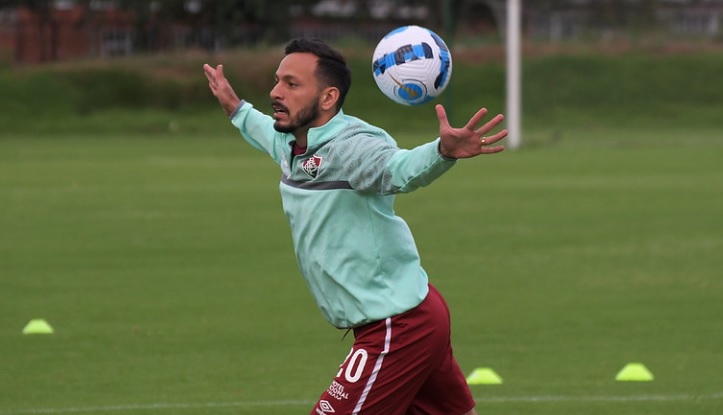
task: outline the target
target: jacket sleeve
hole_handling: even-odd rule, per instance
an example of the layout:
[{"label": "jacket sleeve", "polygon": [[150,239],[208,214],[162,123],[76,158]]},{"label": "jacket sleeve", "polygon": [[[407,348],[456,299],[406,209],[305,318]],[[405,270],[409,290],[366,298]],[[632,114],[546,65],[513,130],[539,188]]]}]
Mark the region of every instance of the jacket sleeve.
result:
[{"label": "jacket sleeve", "polygon": [[360,137],[356,142],[360,156],[360,161],[352,161],[349,165],[348,177],[351,185],[355,190],[385,194],[402,193],[408,193],[428,185],[438,178],[447,171],[455,164],[456,160],[444,158],[438,151],[439,139],[421,145],[412,149],[399,149],[390,137],[386,140],[370,137]]},{"label": "jacket sleeve", "polygon": [[250,102],[242,101],[238,108],[229,117],[232,123],[240,132],[245,140],[255,148],[268,154],[278,162],[280,162],[280,157],[277,153],[275,144],[280,135],[273,129],[273,119],[269,116],[255,109]]},{"label": "jacket sleeve", "polygon": [[439,152],[439,138],[433,141],[409,150],[401,149],[394,153],[387,163],[387,168],[391,177],[391,183],[397,190],[397,192],[410,192],[422,187],[427,186],[446,172],[455,164],[456,160],[443,157]]}]

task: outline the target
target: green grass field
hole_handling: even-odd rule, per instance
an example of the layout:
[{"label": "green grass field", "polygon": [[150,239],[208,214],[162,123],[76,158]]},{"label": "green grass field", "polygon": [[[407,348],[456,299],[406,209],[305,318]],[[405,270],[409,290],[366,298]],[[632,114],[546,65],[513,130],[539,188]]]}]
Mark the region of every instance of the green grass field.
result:
[{"label": "green grass field", "polygon": [[[43,414],[305,414],[329,382],[353,341],[323,321],[297,271],[277,191],[278,167],[241,141],[230,127],[213,139],[197,134],[129,136],[4,137],[0,146],[0,415]],[[489,366],[502,376],[504,384],[472,386],[480,414],[720,414],[723,409],[723,220],[723,141],[720,131],[668,132],[647,129],[587,131],[566,131],[565,140],[462,162],[429,188],[398,198],[398,210],[414,230],[425,267],[452,307],[456,353],[464,372]],[[629,362],[642,362],[656,375],[652,382],[617,382],[614,375]],[[33,318],[44,318],[56,331],[50,335],[22,335],[23,326]],[[545,143],[546,131],[529,131],[530,142]],[[400,136],[405,146],[421,141],[420,137]]]}]

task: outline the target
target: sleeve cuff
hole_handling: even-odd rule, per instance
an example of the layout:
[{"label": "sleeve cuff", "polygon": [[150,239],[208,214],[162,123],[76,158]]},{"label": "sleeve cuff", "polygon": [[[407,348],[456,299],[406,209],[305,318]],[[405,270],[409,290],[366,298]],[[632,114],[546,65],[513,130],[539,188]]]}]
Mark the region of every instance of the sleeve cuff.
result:
[{"label": "sleeve cuff", "polygon": [[437,145],[436,147],[438,155],[444,160],[449,161],[454,161],[458,160],[457,158],[453,158],[444,156],[441,152],[440,145],[441,147],[441,138],[439,138],[435,141],[437,141]]},{"label": "sleeve cuff", "polygon": [[237,114],[245,103],[245,101],[243,100],[241,100],[237,107],[231,113],[228,118],[231,119],[233,119]]}]

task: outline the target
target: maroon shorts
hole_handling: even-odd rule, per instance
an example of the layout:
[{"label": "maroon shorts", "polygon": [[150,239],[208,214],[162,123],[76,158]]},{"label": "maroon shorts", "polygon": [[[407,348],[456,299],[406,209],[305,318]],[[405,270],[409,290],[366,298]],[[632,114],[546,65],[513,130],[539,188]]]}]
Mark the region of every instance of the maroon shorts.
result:
[{"label": "maroon shorts", "polygon": [[349,354],[342,364],[332,383],[319,399],[311,413],[315,415],[461,415],[473,409],[475,404],[465,378],[453,355],[450,338],[450,318],[448,306],[438,291],[431,284],[429,294],[421,304],[408,312],[354,329],[355,342]]}]

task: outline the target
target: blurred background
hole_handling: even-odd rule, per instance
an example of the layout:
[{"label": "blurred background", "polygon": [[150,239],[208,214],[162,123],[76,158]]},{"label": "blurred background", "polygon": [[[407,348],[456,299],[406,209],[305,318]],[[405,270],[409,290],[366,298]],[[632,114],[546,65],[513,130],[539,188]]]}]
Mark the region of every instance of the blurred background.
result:
[{"label": "blurred background", "polygon": [[[345,51],[355,72],[355,86],[348,107],[367,117],[375,107],[366,104],[375,94],[367,63],[376,41],[395,27],[408,24],[425,25],[440,34],[453,49],[456,74],[443,100],[452,112],[483,100],[486,106],[503,112],[505,99],[507,2],[499,0],[322,0],[314,1],[210,0],[0,0],[0,83],[4,99],[0,103],[0,117],[7,130],[40,132],[53,115],[81,117],[82,125],[102,133],[103,127],[93,124],[93,115],[105,110],[144,109],[146,113],[190,110],[194,114],[214,107],[198,67],[204,63],[226,63],[232,80],[248,99],[266,101],[271,75],[284,43],[293,36],[321,37]],[[693,106],[702,110],[686,112],[690,122],[709,126],[720,109],[718,87],[710,84],[718,71],[716,57],[721,55],[723,6],[722,0],[543,0],[521,2],[523,128],[549,129],[549,137],[557,137],[567,124],[601,123],[600,110],[612,111],[619,123],[663,118],[680,125],[680,109]],[[454,90],[469,90],[471,81],[482,95],[458,94]],[[165,122],[175,132],[182,126],[166,113]],[[381,118],[396,107],[381,99]],[[390,116],[388,127],[394,130],[397,120]],[[34,123],[19,122],[26,117],[33,117]]]},{"label": "blurred background", "polygon": [[[504,33],[505,2],[501,0],[286,0],[273,1],[253,0],[162,0],[144,1],[122,0],[2,0],[0,4],[0,46],[4,64],[25,64],[64,61],[81,58],[125,56],[196,49],[217,52],[229,49],[281,43],[295,36],[319,37],[331,41],[350,39],[374,43],[395,26],[417,23],[443,33],[461,43],[499,42]],[[633,39],[721,41],[723,2],[716,0],[542,0],[524,2],[524,34],[528,40],[553,42],[578,41],[621,41]]]}]

